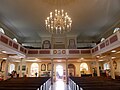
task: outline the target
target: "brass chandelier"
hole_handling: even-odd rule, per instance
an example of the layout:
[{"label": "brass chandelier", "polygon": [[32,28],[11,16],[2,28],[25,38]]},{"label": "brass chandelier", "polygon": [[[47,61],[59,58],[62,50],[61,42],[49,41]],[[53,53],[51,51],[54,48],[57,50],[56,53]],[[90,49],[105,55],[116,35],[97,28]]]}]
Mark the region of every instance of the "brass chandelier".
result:
[{"label": "brass chandelier", "polygon": [[55,34],[63,34],[67,32],[71,31],[71,27],[72,21],[70,17],[68,16],[67,12],[64,12],[64,10],[57,10],[57,8],[54,12],[50,12],[50,16],[48,17],[47,18],[45,21],[46,28],[50,33]]}]

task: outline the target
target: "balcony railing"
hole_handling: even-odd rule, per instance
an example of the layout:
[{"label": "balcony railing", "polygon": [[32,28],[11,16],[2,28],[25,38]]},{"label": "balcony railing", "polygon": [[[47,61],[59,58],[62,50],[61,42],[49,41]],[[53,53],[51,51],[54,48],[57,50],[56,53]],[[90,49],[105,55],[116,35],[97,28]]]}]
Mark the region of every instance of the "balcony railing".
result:
[{"label": "balcony railing", "polygon": [[108,47],[111,47],[114,45],[114,49],[115,47],[119,47],[120,45],[120,33],[119,31],[115,33],[102,42],[95,46],[94,48],[90,49],[28,49],[24,47],[20,44],[12,40],[12,39],[5,35],[1,33],[0,34],[0,41],[1,45],[3,45],[14,50],[19,52],[25,55],[30,55],[28,56],[33,55],[31,56],[36,55],[57,55],[55,56],[62,55],[91,55],[102,53],[99,51],[105,50],[105,51],[111,49],[111,48],[108,49]]}]

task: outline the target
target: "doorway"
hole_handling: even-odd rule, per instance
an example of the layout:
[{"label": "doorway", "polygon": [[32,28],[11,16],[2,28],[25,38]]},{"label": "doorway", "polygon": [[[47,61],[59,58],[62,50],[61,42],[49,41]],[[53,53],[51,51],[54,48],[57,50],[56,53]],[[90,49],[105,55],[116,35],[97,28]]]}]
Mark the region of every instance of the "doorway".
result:
[{"label": "doorway", "polygon": [[38,77],[39,69],[39,65],[37,63],[33,63],[31,66],[31,77]]},{"label": "doorway", "polygon": [[56,82],[58,80],[62,80],[63,78],[63,66],[59,65],[57,65],[56,68]]}]

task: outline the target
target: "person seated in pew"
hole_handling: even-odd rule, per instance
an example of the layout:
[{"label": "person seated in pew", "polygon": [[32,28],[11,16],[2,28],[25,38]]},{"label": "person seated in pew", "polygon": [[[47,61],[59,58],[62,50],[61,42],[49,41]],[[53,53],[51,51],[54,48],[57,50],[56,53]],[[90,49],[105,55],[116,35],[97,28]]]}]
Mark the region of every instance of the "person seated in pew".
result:
[{"label": "person seated in pew", "polygon": [[37,78],[38,73],[36,71],[35,75]]},{"label": "person seated in pew", "polygon": [[17,78],[17,72],[15,70],[13,78]]},{"label": "person seated in pew", "polygon": [[72,73],[69,73],[70,76],[68,77],[72,77],[73,76]]},{"label": "person seated in pew", "polygon": [[12,79],[13,78],[17,78],[17,72],[13,70],[10,75]]},{"label": "person seated in pew", "polygon": [[0,81],[3,81],[3,77],[4,79],[3,75],[0,75]]}]

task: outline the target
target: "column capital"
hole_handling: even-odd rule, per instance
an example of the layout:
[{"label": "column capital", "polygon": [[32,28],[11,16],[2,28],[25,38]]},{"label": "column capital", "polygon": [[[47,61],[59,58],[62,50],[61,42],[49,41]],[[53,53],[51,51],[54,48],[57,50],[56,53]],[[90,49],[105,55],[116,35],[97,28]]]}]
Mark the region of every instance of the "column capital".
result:
[{"label": "column capital", "polygon": [[66,58],[67,61],[69,58]]},{"label": "column capital", "polygon": [[54,58],[49,58],[52,60],[54,60]]},{"label": "column capital", "polygon": [[12,59],[9,57],[5,58],[7,59],[2,59],[8,62]]}]

